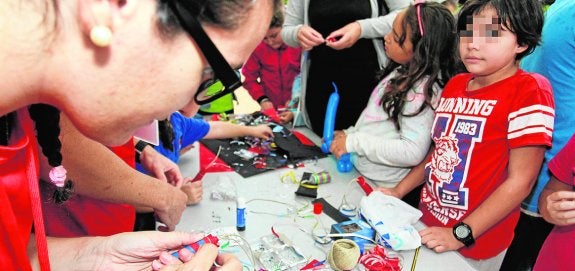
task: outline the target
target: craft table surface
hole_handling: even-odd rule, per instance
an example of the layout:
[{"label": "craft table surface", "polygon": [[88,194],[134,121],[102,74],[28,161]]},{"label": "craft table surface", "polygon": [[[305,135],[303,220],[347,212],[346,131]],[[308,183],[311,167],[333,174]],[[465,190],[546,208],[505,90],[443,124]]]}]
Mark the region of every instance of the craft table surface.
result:
[{"label": "craft table surface", "polygon": [[[329,231],[330,226],[336,222],[324,213],[313,218],[302,218],[295,215],[289,205],[299,208],[311,203],[311,198],[298,196],[294,193],[299,185],[289,182],[281,182],[281,176],[291,171],[295,171],[295,176],[301,176],[303,172],[323,168],[331,173],[332,179],[330,183],[320,185],[318,189],[318,198],[323,197],[334,207],[338,208],[345,193],[348,202],[357,206],[364,193],[357,184],[347,184],[359,174],[355,170],[349,173],[339,173],[336,168],[336,160],[331,156],[318,160],[306,162],[304,168],[290,169],[286,168],[267,172],[247,178],[243,178],[235,172],[208,173],[203,177],[204,193],[203,199],[198,205],[190,206],[184,211],[182,219],[175,229],[181,231],[210,231],[223,228],[235,228],[236,222],[236,202],[210,199],[213,190],[220,189],[223,183],[233,183],[237,190],[237,195],[249,201],[246,208],[246,230],[240,233],[248,242],[253,243],[263,236],[272,234],[271,227],[284,234],[292,241],[294,245],[306,258],[325,259],[331,244],[322,246],[316,244],[310,235],[298,229],[297,225],[310,232],[317,220],[321,221],[319,227]],[[417,261],[415,270],[420,271],[452,271],[473,270],[458,252],[436,253],[422,245]],[[199,169],[198,148],[196,147],[182,156],[179,164],[184,176],[193,176]],[[401,251],[403,270],[410,270],[415,250]],[[307,129],[298,129],[315,143],[319,144],[319,139]],[[423,228],[423,224],[419,223],[416,227]],[[278,201],[286,204],[276,203],[271,201]],[[311,206],[306,207],[311,210]]]}]

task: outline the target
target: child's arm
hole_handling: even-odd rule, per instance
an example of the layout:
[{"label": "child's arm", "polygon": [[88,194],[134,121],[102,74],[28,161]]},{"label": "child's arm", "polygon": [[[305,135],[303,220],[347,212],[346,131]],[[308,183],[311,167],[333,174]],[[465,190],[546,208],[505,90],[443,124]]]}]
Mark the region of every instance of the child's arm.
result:
[{"label": "child's arm", "polygon": [[209,139],[234,138],[232,137],[249,136],[258,137],[266,140],[273,136],[272,130],[266,125],[250,126],[246,126],[234,124],[228,122],[218,121],[209,121],[210,129],[208,133],[204,138]]},{"label": "child's arm", "polygon": [[[462,221],[471,227],[475,240],[482,234],[519,206],[522,200],[529,194],[534,183],[538,175],[544,156],[546,148],[543,146],[529,146],[511,149],[508,170],[508,177],[496,190],[467,217]],[[423,244],[437,252],[456,250],[464,246],[462,243],[455,239],[451,227],[431,227],[420,231]]]},{"label": "child's arm", "polygon": [[[399,118],[401,130],[395,139],[389,138],[384,139],[371,129],[362,128],[359,122],[354,129],[346,130],[345,148],[347,152],[355,152],[357,155],[366,157],[369,161],[380,164],[399,167],[412,167],[419,164],[425,156],[431,144],[430,132],[434,117],[434,111],[428,107],[416,116]],[[411,107],[418,108],[418,105],[405,105]],[[373,126],[378,124],[370,124]]]},{"label": "child's arm", "polygon": [[573,190],[573,186],[567,184],[560,181],[553,175],[548,183],[547,183],[545,188],[540,195],[539,202],[540,213],[547,222],[561,226],[565,226],[575,224],[575,193]]},{"label": "child's arm", "polygon": [[393,188],[376,187],[375,190],[381,191],[385,194],[396,197],[401,199],[410,192],[424,182],[425,166],[434,150],[434,146],[432,145],[423,161],[419,164],[411,169],[409,173]]}]

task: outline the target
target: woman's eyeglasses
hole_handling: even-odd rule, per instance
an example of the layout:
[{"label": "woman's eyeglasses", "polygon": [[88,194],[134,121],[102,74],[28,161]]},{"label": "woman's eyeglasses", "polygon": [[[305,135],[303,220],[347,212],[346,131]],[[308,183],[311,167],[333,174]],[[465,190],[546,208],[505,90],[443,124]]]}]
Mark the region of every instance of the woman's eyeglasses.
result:
[{"label": "woman's eyeglasses", "polygon": [[199,105],[205,104],[231,93],[242,85],[240,78],[234,71],[207,35],[196,18],[189,11],[195,9],[186,1],[182,1],[172,0],[168,2],[169,6],[178,18],[182,27],[195,41],[201,50],[214,72],[216,78],[220,80],[225,88],[215,91],[208,88],[219,81],[214,78],[209,79],[203,82],[199,87],[194,97],[195,102]]}]

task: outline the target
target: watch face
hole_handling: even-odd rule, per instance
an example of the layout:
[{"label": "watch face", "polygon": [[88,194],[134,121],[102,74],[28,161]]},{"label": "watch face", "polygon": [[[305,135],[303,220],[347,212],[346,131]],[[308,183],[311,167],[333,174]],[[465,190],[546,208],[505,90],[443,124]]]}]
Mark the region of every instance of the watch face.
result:
[{"label": "watch face", "polygon": [[455,233],[458,238],[464,238],[468,237],[468,236],[470,232],[468,228],[463,225],[460,225],[455,228]]}]

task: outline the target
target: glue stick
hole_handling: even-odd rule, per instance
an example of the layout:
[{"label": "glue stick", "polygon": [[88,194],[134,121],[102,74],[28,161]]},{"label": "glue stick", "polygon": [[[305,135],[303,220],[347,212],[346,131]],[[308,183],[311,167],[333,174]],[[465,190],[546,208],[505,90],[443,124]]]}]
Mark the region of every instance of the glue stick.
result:
[{"label": "glue stick", "polygon": [[244,231],[246,226],[245,223],[245,213],[246,203],[244,198],[242,197],[238,197],[237,200],[237,213],[236,226],[238,231]]}]

